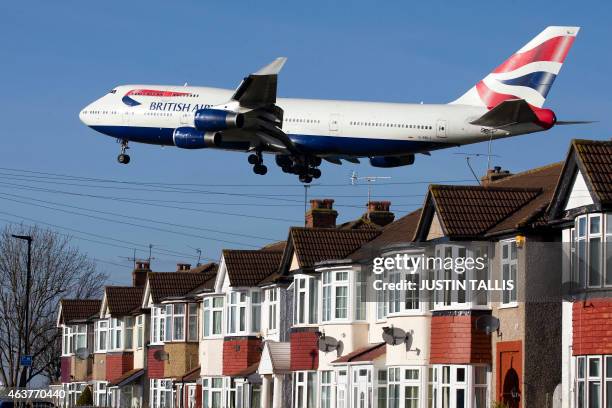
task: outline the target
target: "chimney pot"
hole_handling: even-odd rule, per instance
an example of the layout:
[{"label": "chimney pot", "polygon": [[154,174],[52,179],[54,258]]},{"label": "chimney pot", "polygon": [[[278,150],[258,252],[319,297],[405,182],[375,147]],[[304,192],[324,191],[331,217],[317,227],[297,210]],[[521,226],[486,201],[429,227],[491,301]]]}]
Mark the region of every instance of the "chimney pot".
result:
[{"label": "chimney pot", "polygon": [[384,226],[392,222],[395,217],[394,213],[390,211],[391,201],[370,201],[367,206],[367,213],[363,216],[368,219],[373,223],[379,226]]},{"label": "chimney pot", "polygon": [[146,284],[147,274],[150,270],[150,261],[138,260],[135,263],[135,268],[132,273],[133,283],[133,287],[142,287]]},{"label": "chimney pot", "polygon": [[187,263],[177,263],[177,271],[180,272],[189,271],[191,268],[191,264]]},{"label": "chimney pot", "polygon": [[487,186],[494,182],[513,175],[509,170],[502,170],[502,167],[496,166],[492,169],[488,169],[486,175],[481,178],[481,185],[486,187]]}]

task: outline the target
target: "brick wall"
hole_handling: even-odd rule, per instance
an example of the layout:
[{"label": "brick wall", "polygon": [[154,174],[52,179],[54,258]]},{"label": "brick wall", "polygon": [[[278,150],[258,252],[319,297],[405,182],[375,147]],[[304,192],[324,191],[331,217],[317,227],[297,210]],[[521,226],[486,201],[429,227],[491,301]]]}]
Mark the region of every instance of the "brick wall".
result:
[{"label": "brick wall", "polygon": [[61,381],[62,383],[66,383],[71,382],[70,375],[71,377],[71,357],[61,357],[61,362],[60,360],[61,368]]},{"label": "brick wall", "polygon": [[223,375],[234,375],[246,369],[251,365],[260,361],[262,349],[262,342],[261,338],[247,336],[249,337],[225,337],[223,345]]},{"label": "brick wall", "polygon": [[122,376],[126,372],[133,369],[133,353],[129,352],[123,353],[107,353],[106,362],[106,380],[110,382]]},{"label": "brick wall", "polygon": [[160,345],[158,346],[149,346],[147,353],[147,371],[149,379],[160,379],[164,378],[164,367],[165,361],[158,361],[154,356],[155,352],[159,350],[164,350],[164,346]]},{"label": "brick wall", "polygon": [[483,314],[469,311],[463,311],[461,312],[434,312],[431,323],[431,337],[430,360],[430,364],[464,364],[487,363],[492,363],[491,339],[489,335],[475,329],[475,320]]},{"label": "brick wall", "polygon": [[319,336],[317,328],[293,328],[290,337],[290,347],[291,351],[290,368],[292,371],[307,370],[316,370],[318,367],[318,356],[319,354],[317,345]]},{"label": "brick wall", "polygon": [[573,303],[573,312],[572,316],[573,324],[573,355],[591,355],[612,354],[612,299],[589,299],[584,302],[578,301]]},{"label": "brick wall", "polygon": [[198,343],[175,342],[177,343],[166,343],[163,349],[168,355],[168,360],[164,361],[163,374],[165,378],[174,377],[178,378],[184,376],[186,373],[199,366]]}]

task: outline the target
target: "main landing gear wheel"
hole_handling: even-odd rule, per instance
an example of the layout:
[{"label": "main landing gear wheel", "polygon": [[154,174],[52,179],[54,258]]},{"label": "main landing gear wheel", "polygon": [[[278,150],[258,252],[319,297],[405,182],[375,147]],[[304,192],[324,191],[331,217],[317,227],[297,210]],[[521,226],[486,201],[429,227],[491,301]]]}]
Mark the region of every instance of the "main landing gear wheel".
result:
[{"label": "main landing gear wheel", "polygon": [[130,156],[126,154],[119,154],[117,158],[118,162],[121,164],[128,164],[130,161]]},{"label": "main landing gear wheel", "polygon": [[120,141],[121,145],[120,153],[117,158],[117,161],[121,164],[128,164],[130,161],[130,157],[127,153],[126,155],[126,150],[129,149],[128,142],[126,139]]},{"label": "main landing gear wheel", "polygon": [[262,164],[255,164],[253,168],[254,173],[260,175],[265,175],[267,172],[268,171],[267,166],[266,166]]},{"label": "main landing gear wheel", "polygon": [[312,182],[313,178],[309,175],[307,175],[301,174],[303,175],[299,175],[299,178],[300,182],[308,184]]},{"label": "main landing gear wheel", "polygon": [[262,153],[258,152],[254,154],[250,154],[248,157],[248,162],[253,165],[253,172],[256,174],[261,175],[265,175],[268,171],[267,167],[263,164],[263,160]]}]

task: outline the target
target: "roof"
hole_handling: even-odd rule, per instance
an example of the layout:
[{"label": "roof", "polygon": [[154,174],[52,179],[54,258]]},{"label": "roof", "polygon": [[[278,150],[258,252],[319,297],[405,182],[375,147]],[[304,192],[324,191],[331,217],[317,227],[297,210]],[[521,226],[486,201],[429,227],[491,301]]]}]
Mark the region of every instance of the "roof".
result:
[{"label": "roof", "polygon": [[223,250],[223,257],[231,287],[247,287],[256,285],[267,277],[275,273],[279,267],[283,252],[279,250]]},{"label": "roof", "polygon": [[[291,348],[289,342],[284,342],[266,341],[265,346],[268,350],[267,356],[269,356],[272,367],[274,373],[279,373],[290,372],[290,362]],[[263,353],[262,356],[263,359]]]},{"label": "roof", "polygon": [[141,306],[144,289],[143,287],[133,287],[105,286],[106,304],[109,312],[111,316],[124,316],[130,314]]},{"label": "roof", "polygon": [[375,238],[352,253],[349,257],[354,260],[359,260],[369,258],[373,252],[389,245],[404,242],[410,242],[414,236],[421,213],[421,209],[420,208],[406,215],[387,225],[383,228],[382,233]]},{"label": "roof", "polygon": [[215,273],[218,269],[218,264],[213,262],[209,262],[211,263],[202,264],[190,269],[189,272],[194,273]]},{"label": "roof", "polygon": [[199,273],[187,272],[149,272],[148,279],[150,293],[153,303],[158,303],[167,298],[183,296],[187,295],[191,291],[208,282],[213,286],[216,272]]},{"label": "roof", "polygon": [[101,303],[101,299],[62,299],[60,302],[61,312],[60,321],[65,324],[68,324],[74,322],[81,322],[89,320],[90,318],[97,317],[100,311]]},{"label": "roof", "polygon": [[370,362],[381,356],[386,354],[386,343],[382,342],[384,343],[370,344],[356,350],[333,361],[332,360],[332,364],[339,363],[362,362]]},{"label": "roof", "polygon": [[489,236],[512,231],[530,225],[541,224],[544,210],[551,200],[563,163],[554,163],[549,165],[533,169],[492,182],[485,186],[430,185],[424,208],[415,235],[415,239],[424,240],[435,209],[446,237],[456,239],[462,239]]},{"label": "roof", "polygon": [[[311,269],[316,263],[328,260],[344,259],[366,243],[372,240],[381,234],[381,229],[354,229],[350,230],[330,229],[318,229],[299,227],[292,227],[289,232],[289,242],[298,261],[300,269]],[[292,261],[289,259],[283,259],[283,263]],[[290,249],[286,253],[285,257],[292,252]]]},{"label": "roof", "polygon": [[196,382],[200,377],[200,366],[198,366],[186,372],[183,376],[179,377],[178,382]]},{"label": "roof", "polygon": [[144,368],[138,369],[133,369],[126,372],[118,378],[108,383],[108,387],[116,387],[114,386],[120,387],[129,384],[135,380],[141,377],[144,373]]},{"label": "roof", "polygon": [[579,162],[579,166],[591,191],[601,203],[609,204],[612,203],[612,141],[603,141],[581,140],[576,139],[572,141],[572,146],[578,156]]},{"label": "roof", "polygon": [[259,365],[259,362],[257,362],[252,364],[243,370],[231,376],[233,377],[237,377],[244,378],[248,377],[256,372]]},{"label": "roof", "polygon": [[272,250],[283,251],[286,245],[286,241],[280,241],[266,245],[260,249],[264,250]]}]

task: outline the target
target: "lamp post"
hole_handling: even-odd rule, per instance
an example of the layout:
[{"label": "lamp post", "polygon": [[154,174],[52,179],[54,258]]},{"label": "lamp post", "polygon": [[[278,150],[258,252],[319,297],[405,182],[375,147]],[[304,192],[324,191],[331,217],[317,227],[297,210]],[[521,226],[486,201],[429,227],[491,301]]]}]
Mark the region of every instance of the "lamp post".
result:
[{"label": "lamp post", "polygon": [[[13,234],[12,236],[17,239],[27,241],[28,249],[26,280],[25,296],[24,300],[25,304],[24,308],[25,312],[25,340],[24,355],[30,355],[30,346],[29,342],[30,330],[29,326],[30,324],[29,302],[30,298],[31,274],[31,247],[33,238],[28,235],[17,235]],[[25,387],[27,379],[27,367],[23,367],[20,380],[20,387]]]}]

